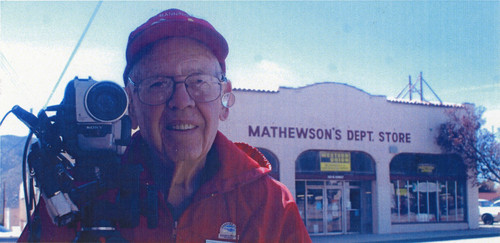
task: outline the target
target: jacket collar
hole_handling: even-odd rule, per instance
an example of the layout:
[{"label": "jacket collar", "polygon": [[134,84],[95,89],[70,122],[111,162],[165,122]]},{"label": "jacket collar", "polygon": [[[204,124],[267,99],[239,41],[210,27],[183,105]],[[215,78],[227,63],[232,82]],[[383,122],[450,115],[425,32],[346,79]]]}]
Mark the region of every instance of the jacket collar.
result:
[{"label": "jacket collar", "polygon": [[[214,166],[218,167],[217,172],[206,181],[199,189],[195,196],[195,200],[200,197],[205,197],[208,195],[230,191],[258,179],[271,171],[271,167],[268,161],[256,148],[244,143],[234,143],[228,140],[219,130],[211,149],[215,151],[215,155],[211,158],[218,161],[212,162],[207,162],[207,166]],[[122,159],[122,163],[139,163],[146,169],[140,176],[141,182],[147,184],[155,184],[147,168],[147,160],[150,159],[150,152],[145,142],[138,131],[132,139],[132,143],[127,149]],[[209,168],[204,168],[204,171],[213,171],[213,167]],[[209,172],[208,174],[214,174]]]},{"label": "jacket collar", "polygon": [[270,164],[266,158],[255,148],[243,143],[234,143],[229,140],[220,132],[218,132],[213,145],[218,155],[218,159],[220,163],[220,169],[212,179],[203,185],[200,189],[201,192],[216,193],[220,193],[232,190],[245,184],[252,182],[269,173],[271,170]]}]

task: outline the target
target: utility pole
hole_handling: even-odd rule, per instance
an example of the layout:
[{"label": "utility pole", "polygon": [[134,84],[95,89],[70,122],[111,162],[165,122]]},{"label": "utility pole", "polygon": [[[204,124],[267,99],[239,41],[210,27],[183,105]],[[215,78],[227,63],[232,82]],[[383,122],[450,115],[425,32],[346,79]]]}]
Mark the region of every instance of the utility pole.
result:
[{"label": "utility pole", "polygon": [[411,102],[412,98],[412,86],[411,75],[409,75],[409,87],[408,85],[409,89],[410,93],[409,91],[409,98]]},{"label": "utility pole", "polygon": [[420,88],[421,89],[417,88],[418,83],[412,84],[411,76],[409,76],[409,81],[407,86],[398,94],[396,98],[398,99],[406,97],[406,95],[409,95],[409,100],[412,101],[413,99],[413,92],[420,94],[420,101],[423,102],[428,102],[428,101],[424,99],[424,92],[423,94],[424,84],[429,89],[437,100],[439,100],[440,104],[442,104],[443,103],[439,97],[430,86],[423,78],[423,75],[421,71],[419,74],[418,81],[416,81],[420,83]]},{"label": "utility pole", "polygon": [[422,72],[421,71],[419,75],[420,87],[420,95],[421,101],[424,101],[423,94],[423,83],[422,79],[423,80],[422,76]]}]

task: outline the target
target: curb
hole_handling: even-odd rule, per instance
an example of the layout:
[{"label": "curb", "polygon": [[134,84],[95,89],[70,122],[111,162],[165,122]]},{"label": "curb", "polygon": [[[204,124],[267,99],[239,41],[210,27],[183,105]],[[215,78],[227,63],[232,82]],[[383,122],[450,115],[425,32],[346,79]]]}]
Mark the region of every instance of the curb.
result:
[{"label": "curb", "polygon": [[408,233],[386,234],[375,234],[353,235],[323,236],[312,236],[311,238],[313,242],[321,243],[324,242],[363,242],[367,243],[392,242],[427,242],[446,241],[462,239],[474,239],[479,238],[500,237],[500,230],[496,229],[472,229],[474,230],[448,231],[440,231],[420,232]]}]

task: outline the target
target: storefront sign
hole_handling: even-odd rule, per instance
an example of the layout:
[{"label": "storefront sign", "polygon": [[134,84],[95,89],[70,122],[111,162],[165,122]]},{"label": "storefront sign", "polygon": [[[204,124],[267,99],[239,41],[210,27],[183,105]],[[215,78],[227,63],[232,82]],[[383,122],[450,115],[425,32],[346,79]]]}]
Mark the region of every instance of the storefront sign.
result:
[{"label": "storefront sign", "polygon": [[432,174],[434,172],[435,166],[436,165],[430,164],[418,164],[418,167],[417,168],[419,173]]},{"label": "storefront sign", "polygon": [[351,156],[350,152],[340,152],[324,151],[320,151],[320,170],[323,171],[335,171],[350,172],[351,170]]},{"label": "storefront sign", "polygon": [[358,129],[351,129],[343,130],[335,127],[331,128],[293,127],[267,126],[255,125],[257,126],[248,125],[248,136],[251,137],[274,138],[287,139],[298,139],[321,140],[335,140],[339,141],[341,140],[357,142],[372,142],[395,143],[411,143],[412,134],[407,132],[387,131],[377,131]]}]

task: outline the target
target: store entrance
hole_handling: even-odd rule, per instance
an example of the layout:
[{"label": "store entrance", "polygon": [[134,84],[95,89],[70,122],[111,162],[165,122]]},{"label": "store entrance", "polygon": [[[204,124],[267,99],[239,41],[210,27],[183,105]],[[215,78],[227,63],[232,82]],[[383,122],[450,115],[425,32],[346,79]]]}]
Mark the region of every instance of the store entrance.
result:
[{"label": "store entrance", "polygon": [[310,234],[332,234],[359,233],[361,230],[361,216],[360,212],[361,200],[361,191],[359,185],[345,181],[319,181],[308,181],[305,186],[306,197],[299,196],[298,198],[304,198],[306,207],[305,218],[305,224]]},{"label": "store entrance", "polygon": [[296,161],[295,188],[296,200],[300,215],[310,234],[317,235],[358,233],[366,234],[373,232],[372,202],[372,184],[376,180],[375,171],[375,163],[369,154],[363,152],[353,151],[307,150],[300,154]]}]

